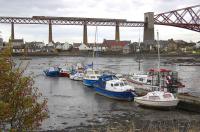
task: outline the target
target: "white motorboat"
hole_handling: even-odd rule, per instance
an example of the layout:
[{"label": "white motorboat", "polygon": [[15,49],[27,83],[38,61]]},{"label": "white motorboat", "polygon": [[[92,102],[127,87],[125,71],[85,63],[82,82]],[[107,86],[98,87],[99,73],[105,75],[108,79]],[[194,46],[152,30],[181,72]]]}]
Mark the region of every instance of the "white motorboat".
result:
[{"label": "white motorboat", "polygon": [[83,81],[83,83],[85,86],[92,87],[94,83],[98,80],[101,75],[99,71],[97,70],[95,70],[90,68],[86,70],[84,74]]},{"label": "white motorboat", "polygon": [[83,80],[84,73],[82,71],[78,71],[74,73],[71,73],[69,78],[72,80],[81,81]]},{"label": "white motorboat", "polygon": [[157,108],[171,108],[176,107],[179,101],[177,98],[175,98],[173,94],[168,92],[160,91],[153,91],[155,92],[151,92],[147,93],[147,95],[140,97],[135,97],[134,101],[138,104],[142,106]]}]

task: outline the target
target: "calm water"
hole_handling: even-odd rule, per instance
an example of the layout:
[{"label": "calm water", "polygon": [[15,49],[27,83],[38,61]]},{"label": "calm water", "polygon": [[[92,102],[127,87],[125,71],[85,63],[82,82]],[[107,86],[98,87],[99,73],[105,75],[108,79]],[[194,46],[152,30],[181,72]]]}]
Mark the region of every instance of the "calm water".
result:
[{"label": "calm water", "polygon": [[[61,130],[68,127],[75,126],[84,125],[91,124],[90,120],[98,120],[103,123],[107,116],[110,116],[114,111],[118,114],[125,112],[132,112],[136,114],[142,115],[144,119],[155,120],[159,120],[164,118],[171,119],[169,118],[176,119],[180,118],[181,120],[200,119],[200,115],[193,113],[186,112],[178,110],[168,111],[163,111],[146,109],[138,107],[134,102],[125,102],[117,101],[101,96],[95,94],[93,90],[82,85],[82,83],[77,81],[73,81],[67,78],[53,78],[45,77],[42,70],[46,68],[50,65],[63,65],[67,63],[71,63],[82,62],[86,64],[90,64],[93,58],[83,57],[33,57],[30,61],[29,65],[26,72],[28,74],[33,74],[36,76],[35,80],[35,84],[43,95],[44,97],[48,98],[49,118],[43,122],[41,129],[46,130]],[[138,70],[138,65],[133,58],[129,57],[118,58],[120,57],[98,57],[94,59],[94,64],[95,68],[111,70],[114,72],[123,73],[128,73],[133,72]],[[196,96],[200,96],[200,71],[200,67],[196,66],[185,66],[169,65],[165,66],[161,64],[161,68],[167,68],[178,71],[183,83],[184,83],[189,91]],[[150,68],[157,68],[157,59],[146,59],[142,64],[142,68],[144,71]],[[19,62],[18,57],[15,61]],[[25,60],[24,63],[28,63]]]}]

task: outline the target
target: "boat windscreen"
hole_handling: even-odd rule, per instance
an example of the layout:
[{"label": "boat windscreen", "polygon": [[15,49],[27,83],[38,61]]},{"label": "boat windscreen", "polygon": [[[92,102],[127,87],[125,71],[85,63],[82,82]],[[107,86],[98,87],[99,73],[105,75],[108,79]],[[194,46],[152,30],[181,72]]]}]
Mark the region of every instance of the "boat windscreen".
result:
[{"label": "boat windscreen", "polygon": [[166,98],[171,98],[172,97],[171,94],[164,94],[163,97]]},{"label": "boat windscreen", "polygon": [[122,82],[121,81],[120,86],[124,86],[124,83]]},{"label": "boat windscreen", "polygon": [[115,83],[114,86],[119,86],[119,83]]}]

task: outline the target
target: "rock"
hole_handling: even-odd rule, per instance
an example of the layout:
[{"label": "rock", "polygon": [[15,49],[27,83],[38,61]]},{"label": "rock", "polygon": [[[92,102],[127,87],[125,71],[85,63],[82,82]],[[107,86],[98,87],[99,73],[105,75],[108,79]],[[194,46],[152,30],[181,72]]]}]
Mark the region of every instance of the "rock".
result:
[{"label": "rock", "polygon": [[64,125],[69,124],[66,122],[61,123]]}]

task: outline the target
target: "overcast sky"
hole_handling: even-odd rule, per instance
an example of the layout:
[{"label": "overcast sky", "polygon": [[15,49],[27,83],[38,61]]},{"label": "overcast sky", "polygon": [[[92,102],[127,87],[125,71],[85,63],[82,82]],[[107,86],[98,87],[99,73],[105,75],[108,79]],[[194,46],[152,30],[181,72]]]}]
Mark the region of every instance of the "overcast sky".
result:
[{"label": "overcast sky", "polygon": [[[115,18],[120,18],[135,21],[143,21],[144,17],[144,13],[152,11],[156,14],[180,8],[196,5],[200,4],[199,0],[0,0],[0,16],[22,16],[26,17],[39,16],[52,16],[75,17]],[[26,41],[43,41],[47,44],[48,38],[48,25],[15,25],[15,38],[22,38]],[[160,35],[160,39],[165,40],[172,38],[175,39],[181,39],[187,41],[200,41],[200,33],[184,29],[166,26],[155,26],[155,30],[158,30]],[[83,26],[53,26],[53,40],[63,42],[82,42],[82,36]],[[138,39],[143,37],[143,28],[134,28],[120,27],[120,36],[121,40],[127,40],[138,41]],[[98,42],[102,42],[103,39],[114,39],[115,35],[115,27],[98,27]],[[6,42],[10,35],[10,24],[0,24],[1,37],[2,36]],[[95,27],[88,27],[88,42],[94,42],[95,31]]]}]

